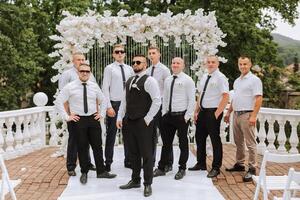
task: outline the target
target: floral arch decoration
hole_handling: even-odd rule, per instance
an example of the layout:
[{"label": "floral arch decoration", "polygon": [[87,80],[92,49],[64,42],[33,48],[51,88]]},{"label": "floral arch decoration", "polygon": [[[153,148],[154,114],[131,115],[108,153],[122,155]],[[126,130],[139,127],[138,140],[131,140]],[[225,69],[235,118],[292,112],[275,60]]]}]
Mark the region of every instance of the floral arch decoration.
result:
[{"label": "floral arch decoration", "polygon": [[[104,47],[107,43],[112,45],[120,41],[126,45],[126,38],[131,37],[134,41],[146,46],[150,43],[151,45],[155,45],[157,36],[163,39],[165,45],[167,45],[170,38],[174,39],[177,48],[180,46],[183,34],[188,44],[194,48],[196,55],[196,60],[190,67],[198,77],[201,77],[204,71],[204,63],[207,55],[216,55],[218,52],[218,46],[227,46],[222,40],[226,35],[218,27],[214,11],[205,16],[202,9],[198,9],[193,15],[190,10],[186,10],[185,13],[180,13],[175,15],[171,12],[162,13],[156,16],[150,16],[146,14],[141,14],[137,13],[131,16],[125,16],[129,13],[125,10],[120,10],[116,16],[111,16],[111,11],[104,11],[103,15],[98,14],[90,10],[84,16],[75,16],[66,11],[63,12],[64,18],[56,28],[60,35],[53,35],[49,37],[58,43],[53,46],[56,50],[48,55],[51,57],[59,57],[59,60],[51,67],[59,72],[56,76],[52,77],[52,82],[56,82],[64,69],[72,66],[71,60],[72,56],[72,52],[78,52],[87,53],[97,41],[100,47]],[[220,62],[226,62],[226,58],[219,57]]]}]

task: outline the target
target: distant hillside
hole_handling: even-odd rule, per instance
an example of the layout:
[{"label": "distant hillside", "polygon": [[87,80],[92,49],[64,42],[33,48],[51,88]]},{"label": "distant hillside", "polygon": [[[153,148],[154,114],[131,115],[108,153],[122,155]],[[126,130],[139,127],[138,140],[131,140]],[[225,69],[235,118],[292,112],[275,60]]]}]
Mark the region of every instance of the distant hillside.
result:
[{"label": "distant hillside", "polygon": [[273,39],[278,45],[278,50],[280,58],[283,60],[283,64],[286,66],[287,65],[293,64],[294,62],[295,57],[298,57],[298,60],[300,60],[300,42],[299,40],[295,40],[291,38],[276,33],[272,33]]}]

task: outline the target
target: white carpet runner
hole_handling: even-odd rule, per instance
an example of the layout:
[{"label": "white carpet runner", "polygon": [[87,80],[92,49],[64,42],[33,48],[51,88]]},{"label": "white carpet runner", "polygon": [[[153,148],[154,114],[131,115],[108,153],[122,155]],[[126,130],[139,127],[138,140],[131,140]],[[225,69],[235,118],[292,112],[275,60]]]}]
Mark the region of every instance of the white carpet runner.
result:
[{"label": "white carpet runner", "polygon": [[[143,197],[143,187],[134,189],[124,190],[119,189],[120,185],[125,184],[130,180],[131,174],[131,170],[123,167],[124,156],[123,151],[123,147],[115,147],[114,160],[112,167],[112,173],[116,173],[117,177],[114,179],[96,179],[96,172],[90,171],[88,175],[88,181],[86,185],[82,185],[79,180],[80,174],[79,166],[76,169],[77,177],[70,177],[68,184],[66,188],[59,198],[59,200],[102,200],[138,200],[142,199],[153,200],[167,200],[171,199],[174,200],[195,199],[218,200],[224,199],[222,196],[213,184],[211,180],[206,177],[207,173],[206,171],[199,171],[193,172],[186,170],[186,176],[181,180],[175,180],[174,177],[178,169],[179,148],[174,145],[174,155],[175,161],[173,165],[173,171],[164,176],[154,178],[152,186],[153,194],[149,197]],[[192,166],[196,163],[195,156],[190,153],[187,167]],[[160,148],[157,149],[157,163],[159,160],[160,152]],[[140,177],[143,177],[142,172]]]}]

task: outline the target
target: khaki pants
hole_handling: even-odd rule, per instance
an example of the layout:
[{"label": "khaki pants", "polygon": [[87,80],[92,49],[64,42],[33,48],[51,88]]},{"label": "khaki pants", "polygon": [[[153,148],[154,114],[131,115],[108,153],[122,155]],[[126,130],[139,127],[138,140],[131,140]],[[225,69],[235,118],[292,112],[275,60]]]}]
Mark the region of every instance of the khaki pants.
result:
[{"label": "khaki pants", "polygon": [[245,113],[241,115],[236,115],[238,114],[234,113],[233,122],[233,127],[234,141],[236,145],[237,150],[236,153],[236,163],[242,165],[244,165],[245,161],[245,143],[247,147],[249,154],[249,167],[256,167],[256,153],[257,155],[256,145],[255,126],[250,126],[248,120],[250,117],[250,111],[249,113]]}]

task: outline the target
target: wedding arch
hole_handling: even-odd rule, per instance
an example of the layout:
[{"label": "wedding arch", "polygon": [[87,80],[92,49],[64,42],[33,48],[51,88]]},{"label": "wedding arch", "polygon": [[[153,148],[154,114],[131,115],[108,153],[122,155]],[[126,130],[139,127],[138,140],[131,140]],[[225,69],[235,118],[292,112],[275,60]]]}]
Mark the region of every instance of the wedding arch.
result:
[{"label": "wedding arch", "polygon": [[[93,11],[89,10],[82,16],[75,16],[66,11],[63,12],[64,18],[56,28],[59,34],[50,36],[51,39],[57,42],[54,46],[56,50],[48,55],[51,57],[59,57],[58,61],[51,67],[58,70],[58,74],[51,79],[55,83],[64,69],[72,66],[71,59],[72,52],[78,52],[88,53],[97,42],[99,47],[103,47],[107,44],[113,45],[118,42],[126,44],[126,38],[131,37],[133,41],[140,43],[145,46],[152,45],[156,45],[156,41],[157,37],[161,38],[164,44],[167,45],[170,38],[174,40],[176,47],[179,47],[182,41],[182,36],[184,36],[185,41],[195,50],[196,60],[190,67],[194,71],[197,76],[201,77],[204,71],[203,66],[207,55],[216,55],[218,52],[218,46],[224,47],[227,44],[221,40],[226,36],[218,26],[214,12],[204,15],[203,9],[199,9],[193,13],[189,10],[175,15],[171,12],[162,13],[156,16],[150,16],[146,14],[141,14],[137,13],[131,16],[125,16],[129,13],[125,10],[120,10],[116,16],[112,16],[110,11],[104,11],[103,15],[98,14]],[[226,62],[225,58],[219,56],[220,62]]]}]

